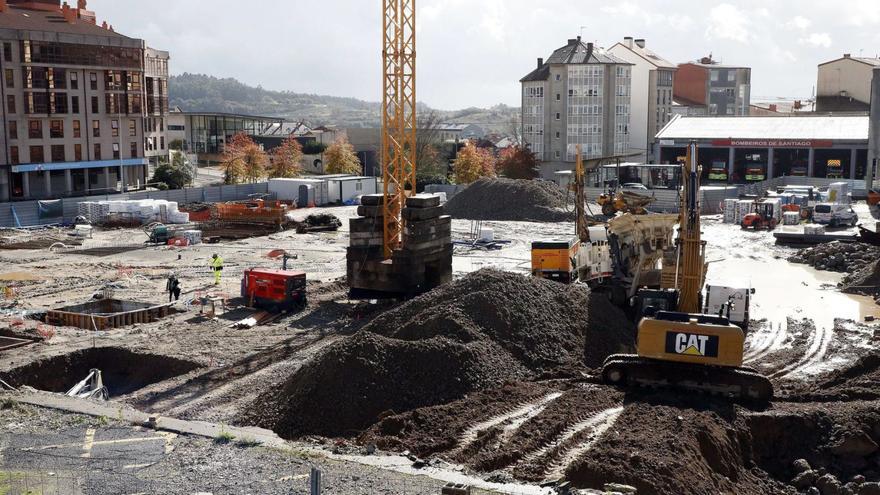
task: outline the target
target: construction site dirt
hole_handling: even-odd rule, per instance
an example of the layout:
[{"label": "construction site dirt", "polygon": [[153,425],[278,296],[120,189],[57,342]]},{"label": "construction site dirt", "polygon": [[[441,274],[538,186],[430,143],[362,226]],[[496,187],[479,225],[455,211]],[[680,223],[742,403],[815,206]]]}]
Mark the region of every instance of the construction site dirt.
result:
[{"label": "construction site dirt", "polygon": [[[312,208],[308,213],[331,213],[343,221],[339,231],[300,233],[290,230],[230,241],[184,247],[148,246],[98,257],[38,247],[0,251],[0,279],[4,286],[0,335],[37,341],[25,346],[0,350],[0,378],[10,384],[60,392],[92,366],[105,366],[110,401],[160,416],[221,424],[270,428],[292,446],[349,466],[353,474],[369,465],[393,479],[465,479],[474,486],[510,493],[553,493],[539,484],[567,478],[575,487],[600,489],[611,482],[634,486],[640,493],[807,493],[812,487],[860,495],[880,483],[880,356],[876,325],[864,318],[880,316],[880,307],[868,296],[843,293],[838,286],[846,275],[787,261],[798,250],[776,245],[770,232],[743,231],[711,216],[702,220],[709,264],[707,283],[744,283],[755,288],[744,363],[771,378],[776,398],[764,407],[664,389],[620,389],[600,384],[595,372],[607,355],[633,348],[635,325],[600,293],[529,277],[531,240],[574,235],[572,222],[483,221],[503,247],[490,251],[473,242],[474,221],[454,217],[452,223],[454,281],[408,302],[349,301],[345,281],[349,218],[356,216],[356,207]],[[299,255],[289,266],[309,274],[307,308],[248,329],[231,328],[234,323],[255,313],[239,295],[242,270],[253,267],[280,268],[277,250]],[[160,320],[101,331],[48,325],[39,319],[47,309],[88,303],[95,296],[154,304],[167,303],[166,278],[174,272],[183,292],[172,313]],[[22,452],[21,435],[47,433],[19,426],[30,417],[50,416],[67,427],[72,424],[57,413],[0,409],[0,467]],[[136,244],[147,240],[141,229],[95,230],[91,239],[82,239],[82,250]],[[182,447],[204,457],[237,455],[212,442],[189,441]],[[273,460],[266,469],[265,493],[290,493],[297,484],[284,485]],[[209,260],[217,252],[226,262],[219,287],[215,286]],[[114,370],[105,363],[110,358],[128,361],[130,369]],[[220,301],[212,317],[201,303],[210,296]],[[228,462],[211,462],[204,475],[228,469]],[[362,493],[349,478],[340,493]],[[54,374],[76,375],[54,384],[45,378]],[[223,485],[212,493],[238,493],[235,487]],[[857,205],[858,214],[873,221],[866,205]],[[240,453],[253,464],[254,452]],[[0,397],[14,401],[15,391]]]}]

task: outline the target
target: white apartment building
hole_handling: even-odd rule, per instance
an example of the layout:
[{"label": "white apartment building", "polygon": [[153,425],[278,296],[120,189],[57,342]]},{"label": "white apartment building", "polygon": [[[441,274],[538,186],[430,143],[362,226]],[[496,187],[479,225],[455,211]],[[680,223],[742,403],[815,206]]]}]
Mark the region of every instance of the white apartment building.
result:
[{"label": "white apartment building", "polygon": [[584,158],[594,158],[626,154],[630,148],[631,78],[632,64],[588,43],[583,43],[579,36],[557,50],[545,61],[539,57],[536,69],[520,80],[522,87],[522,131],[524,140],[541,162],[541,175],[545,178],[553,178],[555,172],[573,169],[576,147],[580,143]]},{"label": "white apartment building", "polygon": [[673,114],[673,83],[677,66],[661,57],[646,47],[646,40],[625,37],[623,41],[616,44],[609,49],[609,53],[632,64],[632,86],[630,128],[630,144],[632,151],[641,153],[636,157],[630,160],[650,163],[657,163],[653,148],[654,136],[669,122]]}]

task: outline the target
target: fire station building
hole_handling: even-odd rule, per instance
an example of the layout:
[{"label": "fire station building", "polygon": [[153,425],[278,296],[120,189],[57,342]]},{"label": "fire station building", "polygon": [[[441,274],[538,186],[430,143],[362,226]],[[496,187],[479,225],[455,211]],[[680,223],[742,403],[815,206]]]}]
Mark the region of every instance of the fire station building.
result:
[{"label": "fire station building", "polygon": [[656,135],[654,146],[661,163],[675,163],[683,159],[687,145],[692,139],[698,143],[700,163],[703,167],[703,179],[712,182],[724,182],[737,184],[760,181],[783,176],[800,176],[837,179],[863,179],[867,170],[869,131],[869,118],[867,114],[826,115],[808,114],[786,114],[777,116],[710,117],[676,116]]}]

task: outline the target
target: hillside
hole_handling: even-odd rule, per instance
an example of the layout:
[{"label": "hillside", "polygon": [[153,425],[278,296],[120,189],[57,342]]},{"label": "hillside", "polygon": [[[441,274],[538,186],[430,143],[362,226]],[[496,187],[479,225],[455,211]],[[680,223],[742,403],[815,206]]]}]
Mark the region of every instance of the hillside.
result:
[{"label": "hillside", "polygon": [[[325,124],[346,127],[374,127],[379,125],[380,102],[368,102],[352,98],[296,93],[288,91],[272,91],[246,85],[233,78],[219,78],[206,75],[185,73],[178,76],[172,76],[169,81],[169,96],[171,108],[177,106],[186,111],[209,111],[285,117],[291,120],[303,120],[312,126]],[[518,116],[520,109],[501,105],[497,105],[489,109],[471,108],[455,111],[437,111],[443,120],[461,123],[476,123],[486,128],[502,132],[509,128],[511,118]],[[418,111],[423,112],[431,109],[420,103]]]}]

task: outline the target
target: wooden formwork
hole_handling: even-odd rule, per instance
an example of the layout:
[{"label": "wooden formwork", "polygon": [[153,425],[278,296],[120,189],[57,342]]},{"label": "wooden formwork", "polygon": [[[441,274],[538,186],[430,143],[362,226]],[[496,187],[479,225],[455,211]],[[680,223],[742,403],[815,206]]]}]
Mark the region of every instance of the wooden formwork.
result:
[{"label": "wooden formwork", "polygon": [[[171,303],[155,306],[142,303],[138,303],[123,301],[105,300],[91,303],[48,311],[46,317],[47,323],[58,326],[68,326],[99,331],[114,328],[118,328],[136,324],[154,322],[168,315]],[[114,307],[114,303],[118,303],[125,310],[116,312],[101,312],[102,306]],[[124,308],[126,305],[137,306],[131,309]]]}]

